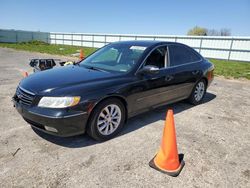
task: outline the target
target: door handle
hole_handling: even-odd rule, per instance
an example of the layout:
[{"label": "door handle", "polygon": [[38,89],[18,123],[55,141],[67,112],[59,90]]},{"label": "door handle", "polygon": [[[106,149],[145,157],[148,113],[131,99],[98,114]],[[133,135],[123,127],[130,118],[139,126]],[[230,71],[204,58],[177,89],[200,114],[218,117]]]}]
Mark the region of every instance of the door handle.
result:
[{"label": "door handle", "polygon": [[173,80],[174,77],[170,75],[171,76],[166,76],[165,79],[165,81],[169,81]]},{"label": "door handle", "polygon": [[156,80],[162,78],[159,76],[157,77],[152,77],[148,79],[150,80]]},{"label": "door handle", "polygon": [[200,71],[198,70],[196,70],[191,72],[193,73],[191,74],[196,75],[200,73]]}]

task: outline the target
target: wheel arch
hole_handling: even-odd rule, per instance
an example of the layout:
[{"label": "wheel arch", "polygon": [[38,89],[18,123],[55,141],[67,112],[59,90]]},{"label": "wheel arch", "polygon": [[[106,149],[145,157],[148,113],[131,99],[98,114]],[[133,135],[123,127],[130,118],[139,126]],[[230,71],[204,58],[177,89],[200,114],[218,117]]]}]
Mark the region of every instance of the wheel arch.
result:
[{"label": "wheel arch", "polygon": [[110,99],[114,98],[115,99],[119,99],[117,100],[121,101],[124,106],[125,110],[125,122],[127,121],[128,115],[128,104],[125,98],[119,95],[108,95],[104,97],[94,103],[90,112],[89,115],[87,122],[87,126],[89,125],[89,121],[91,118],[93,112],[98,105],[99,104],[104,101]]},{"label": "wheel arch", "polygon": [[200,80],[204,80],[206,84],[206,89],[208,86],[208,81],[207,77],[203,76]]}]

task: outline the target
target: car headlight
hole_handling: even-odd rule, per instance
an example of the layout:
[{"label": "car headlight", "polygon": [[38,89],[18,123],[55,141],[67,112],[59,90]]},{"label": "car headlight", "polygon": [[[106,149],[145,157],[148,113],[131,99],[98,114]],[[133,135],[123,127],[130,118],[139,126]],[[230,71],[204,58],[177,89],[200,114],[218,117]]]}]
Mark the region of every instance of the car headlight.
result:
[{"label": "car headlight", "polygon": [[70,107],[76,105],[80,102],[80,97],[76,96],[78,97],[42,97],[40,101],[39,102],[38,106],[40,107],[53,108],[63,108]]}]

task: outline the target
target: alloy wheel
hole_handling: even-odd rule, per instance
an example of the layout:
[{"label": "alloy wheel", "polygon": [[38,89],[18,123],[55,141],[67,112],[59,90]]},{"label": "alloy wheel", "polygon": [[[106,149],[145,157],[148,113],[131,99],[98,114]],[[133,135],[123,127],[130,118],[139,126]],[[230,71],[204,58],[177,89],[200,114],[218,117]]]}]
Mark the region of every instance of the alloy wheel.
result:
[{"label": "alloy wheel", "polygon": [[114,104],[111,104],[102,109],[98,117],[97,122],[97,127],[100,134],[105,135],[109,135],[113,133],[119,126],[121,121],[121,110],[118,105]]},{"label": "alloy wheel", "polygon": [[197,102],[198,102],[202,99],[205,92],[205,86],[204,82],[199,82],[196,86],[194,93],[194,97]]}]

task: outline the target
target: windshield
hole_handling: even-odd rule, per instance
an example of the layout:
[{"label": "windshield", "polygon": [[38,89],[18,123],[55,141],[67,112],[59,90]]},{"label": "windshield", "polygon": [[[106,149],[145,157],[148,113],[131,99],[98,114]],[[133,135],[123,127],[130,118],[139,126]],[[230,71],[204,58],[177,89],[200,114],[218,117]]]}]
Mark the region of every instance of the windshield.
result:
[{"label": "windshield", "polygon": [[111,44],[104,47],[91,55],[85,59],[80,63],[80,66],[83,66],[88,68],[106,70],[106,71],[125,72],[129,72],[138,62],[138,61],[145,50],[147,46],[143,46],[124,44]]}]

